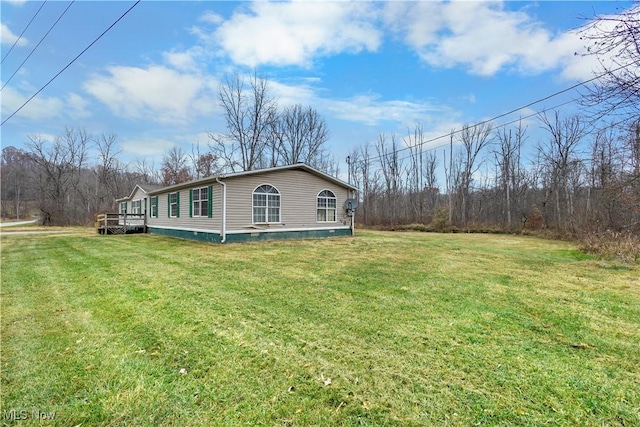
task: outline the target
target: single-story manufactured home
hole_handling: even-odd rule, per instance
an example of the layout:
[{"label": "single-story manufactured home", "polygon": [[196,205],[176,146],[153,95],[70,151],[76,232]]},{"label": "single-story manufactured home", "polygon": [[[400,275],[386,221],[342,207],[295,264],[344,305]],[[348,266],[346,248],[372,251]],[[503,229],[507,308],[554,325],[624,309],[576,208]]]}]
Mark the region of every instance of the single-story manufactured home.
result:
[{"label": "single-story manufactured home", "polygon": [[351,185],[302,163],[292,165],[213,176],[162,188],[154,188],[137,185],[129,196],[117,200],[121,217],[125,214],[144,222],[146,231],[150,233],[215,243],[238,242],[269,239],[306,238],[352,235],[354,231],[354,211],[356,206],[357,188]]}]

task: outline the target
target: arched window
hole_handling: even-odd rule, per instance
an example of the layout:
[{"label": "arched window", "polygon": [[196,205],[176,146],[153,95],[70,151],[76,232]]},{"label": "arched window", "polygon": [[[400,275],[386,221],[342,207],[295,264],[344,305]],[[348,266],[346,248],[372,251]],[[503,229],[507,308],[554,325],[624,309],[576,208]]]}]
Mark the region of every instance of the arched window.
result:
[{"label": "arched window", "polygon": [[276,188],[268,184],[264,184],[256,188],[253,193],[253,223],[280,223],[280,194]]},{"label": "arched window", "polygon": [[317,222],[334,222],[337,220],[336,215],[336,205],[337,207],[336,197],[334,193],[328,190],[323,190],[318,194],[317,199]]}]

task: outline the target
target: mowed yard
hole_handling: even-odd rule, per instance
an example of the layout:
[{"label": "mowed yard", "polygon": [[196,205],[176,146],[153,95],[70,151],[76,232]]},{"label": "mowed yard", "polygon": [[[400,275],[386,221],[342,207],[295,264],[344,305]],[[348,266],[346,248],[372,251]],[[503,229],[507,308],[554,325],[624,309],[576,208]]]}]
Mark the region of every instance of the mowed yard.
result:
[{"label": "mowed yard", "polygon": [[[1,406],[4,423],[26,425],[110,426],[297,425],[626,425],[640,425],[640,266],[596,259],[578,252],[571,244],[521,236],[428,234],[362,231],[354,238],[225,245],[212,245],[147,235],[101,236],[85,233],[62,235],[3,235],[1,239]],[[56,416],[42,423],[34,418],[33,411]]]}]

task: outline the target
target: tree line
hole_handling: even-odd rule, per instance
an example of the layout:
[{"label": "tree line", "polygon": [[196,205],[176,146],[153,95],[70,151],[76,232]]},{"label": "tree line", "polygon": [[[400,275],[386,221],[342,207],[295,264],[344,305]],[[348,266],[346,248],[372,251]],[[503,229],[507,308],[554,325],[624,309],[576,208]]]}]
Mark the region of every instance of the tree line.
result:
[{"label": "tree line", "polygon": [[[377,139],[354,148],[348,155],[347,180],[361,190],[357,221],[367,225],[426,224],[435,229],[489,227],[509,230],[546,228],[575,235],[611,230],[640,233],[640,50],[640,5],[614,16],[596,17],[580,31],[587,48],[584,54],[598,57],[600,66],[598,78],[584,88],[579,101],[584,108],[580,114],[563,115],[557,111],[541,111],[534,124],[545,131],[533,141],[531,129],[521,122],[509,127],[496,127],[491,123],[470,124],[451,131],[447,143],[436,149],[428,148],[423,127],[419,123],[403,136],[381,133]],[[68,128],[50,141],[39,135],[28,136],[24,149],[4,147],[1,160],[1,216],[18,218],[29,210],[38,210],[44,223],[67,224],[90,222],[94,214],[115,209],[115,198],[125,196],[137,184],[171,185],[219,173],[243,171],[303,162],[334,176],[340,176],[339,162],[325,149],[329,134],[326,123],[313,107],[300,105],[280,107],[270,91],[268,80],[255,74],[248,76],[228,75],[218,88],[225,126],[220,132],[209,132],[207,145],[192,144],[190,153],[176,145],[165,153],[159,168],[143,159],[129,165],[121,161],[115,134],[93,134],[81,128]]]},{"label": "tree line", "polygon": [[[352,150],[349,156],[350,180],[361,189],[361,204],[357,210],[360,222],[370,225],[428,224],[437,229],[452,227],[467,229],[489,227],[506,230],[537,229],[547,228],[576,235],[607,230],[640,232],[640,120],[624,126],[607,126],[592,130],[585,119],[578,115],[564,116],[555,111],[540,113],[537,118],[546,135],[534,144],[529,139],[530,129],[521,122],[512,127],[495,128],[489,123],[465,126],[451,132],[448,145],[437,149],[426,149],[423,128],[419,124],[400,140],[394,135],[381,134],[375,143],[364,144]],[[525,143],[529,154],[524,156]]]},{"label": "tree line", "polygon": [[[488,227],[511,230],[547,228],[576,235],[607,230],[640,232],[640,120],[593,128],[587,119],[579,115],[562,116],[558,111],[538,113],[537,122],[545,134],[537,141],[531,141],[530,128],[520,122],[510,127],[494,128],[491,123],[464,126],[451,132],[446,145],[436,149],[427,148],[424,127],[417,125],[401,138],[382,133],[375,142],[361,144],[349,153],[347,179],[360,189],[360,205],[357,211],[357,222],[367,225],[427,224],[436,230],[451,227],[466,229]],[[322,161],[332,164],[322,152],[322,144],[293,144],[285,132],[279,133],[278,148],[266,143],[260,156],[249,151],[236,157],[214,150],[222,137],[217,134],[211,145],[203,148],[194,143],[190,154],[176,146],[165,152],[159,170],[141,160],[131,165],[121,162],[115,134],[92,134],[83,129],[67,128],[51,142],[38,135],[29,136],[24,150],[6,146],[2,151],[2,216],[23,217],[28,210],[37,209],[44,223],[59,224],[89,223],[96,213],[115,210],[115,198],[127,195],[136,184],[170,185],[215,174],[225,170],[247,170],[241,159],[256,159],[251,167],[258,168],[304,161],[337,176],[338,165],[322,168]],[[289,114],[304,115],[305,109],[294,107],[285,110],[282,120],[292,120]],[[223,148],[228,150],[234,143],[226,141]],[[246,147],[236,141],[238,153]]]}]

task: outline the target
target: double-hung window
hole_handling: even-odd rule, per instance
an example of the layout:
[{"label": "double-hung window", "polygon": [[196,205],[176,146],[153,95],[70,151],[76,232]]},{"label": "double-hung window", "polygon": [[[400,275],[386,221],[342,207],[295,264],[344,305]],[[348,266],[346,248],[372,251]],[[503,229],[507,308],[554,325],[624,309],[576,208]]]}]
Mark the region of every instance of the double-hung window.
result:
[{"label": "double-hung window", "polygon": [[196,188],[191,190],[192,208],[191,212],[193,217],[204,217],[209,216],[209,187],[203,187],[201,188]]},{"label": "double-hung window", "polygon": [[132,214],[140,214],[142,213],[141,204],[141,200],[137,199],[139,200],[136,200],[132,201]]},{"label": "double-hung window", "polygon": [[335,194],[329,190],[323,190],[318,194],[317,199],[317,222],[334,222],[337,220],[336,215],[336,209],[337,203]]},{"label": "double-hung window", "polygon": [[179,195],[178,191],[173,193],[169,193],[168,197],[169,209],[169,217],[179,217]]},{"label": "double-hung window", "polygon": [[158,216],[158,197],[153,195],[150,199],[150,217],[153,218],[157,218]]},{"label": "double-hung window", "polygon": [[268,184],[264,184],[256,188],[253,193],[253,201],[252,205],[253,209],[253,223],[281,223],[280,200],[280,194],[276,188]]},{"label": "double-hung window", "polygon": [[125,215],[127,212],[127,202],[121,202],[120,205],[120,213],[121,215]]}]

